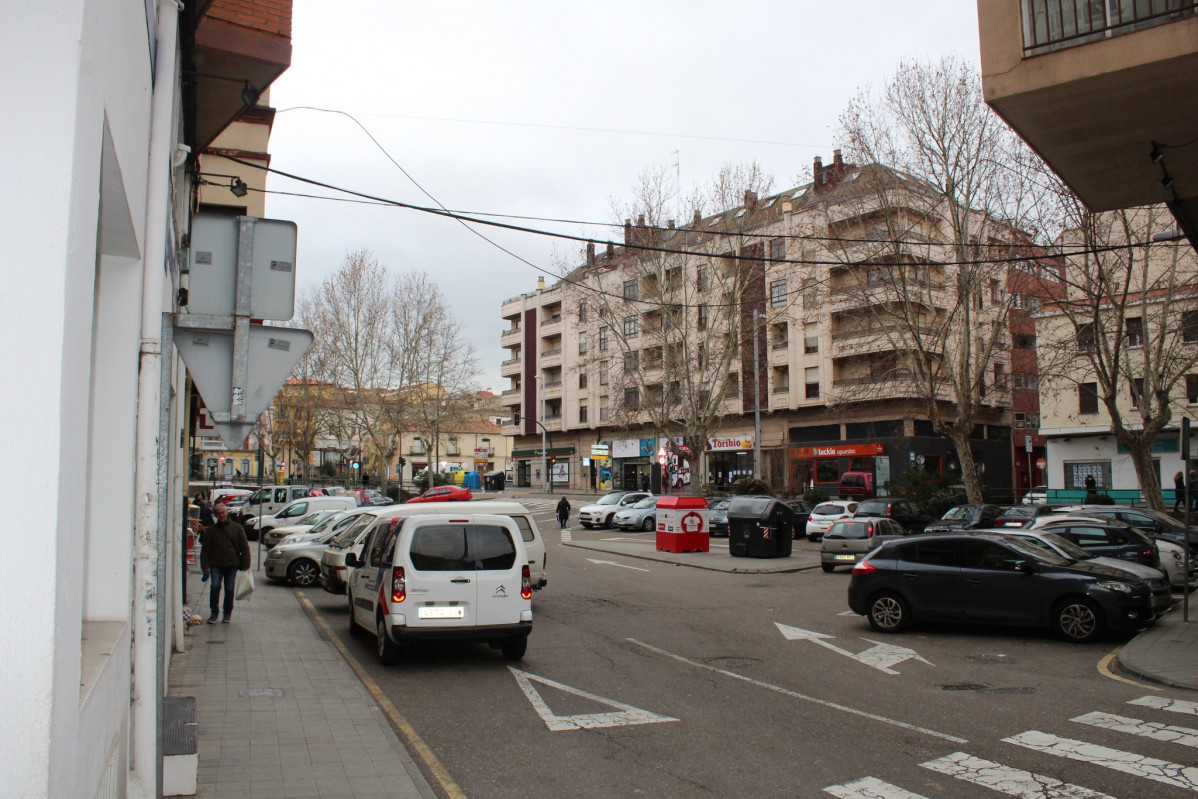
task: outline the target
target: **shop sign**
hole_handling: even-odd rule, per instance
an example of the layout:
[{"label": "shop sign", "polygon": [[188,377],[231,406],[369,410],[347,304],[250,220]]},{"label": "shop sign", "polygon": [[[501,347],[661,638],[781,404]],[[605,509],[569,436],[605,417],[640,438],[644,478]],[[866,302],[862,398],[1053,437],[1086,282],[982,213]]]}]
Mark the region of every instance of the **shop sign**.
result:
[{"label": "shop sign", "polygon": [[604,458],[608,457],[610,450],[608,444],[592,444],[590,449],[592,458]]},{"label": "shop sign", "polygon": [[558,462],[550,465],[550,475],[552,484],[569,484],[569,462]]},{"label": "shop sign", "polygon": [[863,457],[885,455],[885,445],[880,443],[871,443],[870,444],[836,445],[809,447],[802,447],[792,448],[792,455],[801,458],[851,457]]},{"label": "shop sign", "polygon": [[708,444],[708,450],[713,451],[748,450],[753,449],[753,439],[751,435],[737,435],[725,437],[714,437],[709,439]]},{"label": "shop sign", "polygon": [[612,446],[611,453],[613,458],[635,458],[641,456],[641,439],[627,439],[612,442]]}]

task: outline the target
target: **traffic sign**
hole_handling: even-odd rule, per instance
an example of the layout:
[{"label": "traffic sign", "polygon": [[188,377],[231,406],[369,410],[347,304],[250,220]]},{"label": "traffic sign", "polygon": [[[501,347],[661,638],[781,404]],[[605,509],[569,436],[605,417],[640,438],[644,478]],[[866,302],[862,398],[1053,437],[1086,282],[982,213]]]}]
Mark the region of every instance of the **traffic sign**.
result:
[{"label": "traffic sign", "polygon": [[188,312],[197,315],[227,316],[234,313],[237,306],[239,259],[250,269],[246,315],[255,319],[286,321],[294,316],[295,268],[297,245],[297,228],[294,222],[250,217],[233,217],[200,213],[193,217],[188,265],[189,273]]},{"label": "traffic sign", "polygon": [[1045,458],[1041,457],[1036,460],[1035,464],[1037,468],[1042,471],[1046,469],[1047,465],[1047,462]]}]

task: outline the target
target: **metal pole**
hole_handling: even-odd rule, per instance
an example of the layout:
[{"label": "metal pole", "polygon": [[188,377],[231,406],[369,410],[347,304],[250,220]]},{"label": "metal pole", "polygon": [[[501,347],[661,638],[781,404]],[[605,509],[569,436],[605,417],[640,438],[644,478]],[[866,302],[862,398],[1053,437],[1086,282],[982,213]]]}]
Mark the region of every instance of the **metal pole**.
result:
[{"label": "metal pole", "polygon": [[1191,513],[1191,497],[1193,478],[1190,469],[1190,463],[1188,459],[1183,461],[1183,467],[1185,471],[1185,503],[1186,507],[1184,523],[1185,529],[1183,536],[1183,553],[1184,557],[1183,564],[1183,622],[1189,622],[1189,608],[1190,590],[1189,586],[1191,562],[1190,527]]},{"label": "metal pole", "polygon": [[758,326],[758,318],[759,312],[755,309],[752,314],[753,326],[754,372],[754,457],[753,470],[754,478],[760,479],[761,450],[760,445],[761,434],[760,411],[759,341]]},{"label": "metal pole", "polygon": [[548,461],[546,445],[547,437],[547,431],[545,426],[546,416],[546,396],[544,375],[538,375],[537,378],[540,382],[541,404],[542,452],[542,461],[543,491],[550,491],[551,480],[548,471]]}]

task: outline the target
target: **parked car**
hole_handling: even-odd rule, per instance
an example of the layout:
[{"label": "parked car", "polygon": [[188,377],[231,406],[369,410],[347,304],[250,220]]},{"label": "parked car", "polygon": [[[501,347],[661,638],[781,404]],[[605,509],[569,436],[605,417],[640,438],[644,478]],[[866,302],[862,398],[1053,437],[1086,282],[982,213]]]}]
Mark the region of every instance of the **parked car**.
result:
[{"label": "parked car", "polygon": [[1173,603],[1169,581],[1162,571],[1136,562],[1103,556],[1088,552],[1061,535],[1050,530],[1021,528],[1002,530],[1004,534],[1029,543],[1073,561],[1086,561],[1121,570],[1134,577],[1147,583],[1152,593],[1154,610],[1158,615],[1166,610]]},{"label": "parked car", "polygon": [[[266,486],[255,491],[247,500],[243,508],[237,513],[230,512],[230,518],[244,526],[248,519],[260,515],[272,515],[276,513],[292,501],[308,496],[311,487],[300,485],[286,485],[284,486]],[[250,540],[256,540],[257,533],[255,529]],[[251,530],[246,529],[247,537]]]},{"label": "parked car", "polygon": [[1145,508],[1136,508],[1114,505],[1074,505],[1063,507],[1061,511],[1072,512],[1081,512],[1087,515],[1116,519],[1152,536],[1162,536],[1180,543],[1188,539],[1191,549],[1198,548],[1198,527],[1192,526],[1187,530],[1185,524],[1166,513]]},{"label": "parked car", "polygon": [[1140,563],[1155,568],[1160,568],[1159,551],[1154,541],[1143,533],[1115,520],[1102,521],[1095,519],[1073,516],[1064,516],[1050,521],[1036,529],[1051,530],[1066,538],[1090,553]]},{"label": "parked car", "polygon": [[293,523],[312,512],[324,510],[349,510],[357,505],[351,497],[312,497],[306,496],[290,503],[275,513],[250,517],[243,525],[248,537],[253,530],[253,541],[261,533],[271,530],[275,527]]},{"label": "parked car", "polygon": [[272,548],[265,561],[264,571],[267,578],[273,580],[285,580],[298,587],[305,588],[315,585],[319,582],[321,574],[320,562],[328,543],[335,537],[336,532],[326,531],[313,538],[306,540],[281,543]]},{"label": "parked car", "polygon": [[617,511],[614,516],[612,522],[613,526],[622,530],[641,530],[647,532],[654,531],[656,527],[656,509],[658,497],[651,496],[638,501],[630,507]]},{"label": "parked car", "polygon": [[1196,575],[1198,575],[1198,559],[1191,555],[1188,574],[1185,567],[1185,551],[1182,544],[1172,539],[1154,535],[1152,539],[1156,542],[1161,562],[1161,568],[1167,575],[1172,588],[1177,591],[1183,591],[1188,584],[1192,592],[1196,587]]},{"label": "parked car", "polygon": [[832,573],[837,566],[853,566],[869,552],[884,542],[907,535],[907,531],[897,522],[886,518],[853,518],[836,521],[823,536],[820,553],[821,567],[825,573]]},{"label": "parked car", "polygon": [[[782,500],[783,502],[792,512],[793,516],[791,523],[792,527],[792,538],[797,539],[802,536],[806,536],[806,528],[810,515],[813,510],[813,504],[801,499]],[[710,525],[710,515],[709,517],[709,527]]]},{"label": "parked car", "polygon": [[1020,505],[1007,507],[993,522],[993,527],[1001,528],[1014,527],[1031,527],[1038,518],[1053,515],[1064,506],[1057,504],[1040,504],[1038,505]]},{"label": "parked car", "polygon": [[1022,505],[1041,505],[1048,502],[1047,486],[1041,485],[1032,488],[1025,494],[1021,501]]},{"label": "parked car", "polygon": [[717,500],[710,504],[708,520],[709,532],[711,536],[727,536],[729,529],[727,514],[731,500],[727,498]]},{"label": "parked car", "polygon": [[876,497],[876,491],[873,472],[850,471],[844,473],[841,477],[838,493],[841,499],[861,500]]},{"label": "parked car", "polygon": [[594,527],[610,527],[616,512],[624,508],[630,507],[641,500],[653,496],[647,492],[613,492],[604,496],[594,503],[586,505],[580,508],[578,517],[581,525],[587,529]]},{"label": "parked car", "polygon": [[211,489],[209,493],[210,502],[214,505],[220,503],[228,505],[232,502],[240,500],[244,501],[253,494],[253,491],[246,489],[239,489],[227,487],[219,487]]},{"label": "parked car", "polygon": [[[394,504],[394,500],[390,497],[381,493],[375,489],[365,489],[366,504],[374,506],[385,506]],[[469,489],[463,489],[468,493]],[[436,501],[442,501],[439,497]],[[469,495],[466,499],[470,499]]]},{"label": "parked car", "polygon": [[930,523],[925,529],[926,533],[941,532],[950,532],[959,530],[988,528],[994,526],[994,522],[1003,512],[1003,508],[999,506],[990,504],[967,504],[953,507],[944,513],[941,518]]},{"label": "parked car", "polygon": [[407,504],[434,502],[461,501],[468,501],[473,498],[472,493],[469,489],[444,485],[430,488],[417,497],[407,500]]},{"label": "parked car", "polygon": [[861,501],[853,514],[854,518],[870,517],[887,518],[897,521],[910,533],[921,533],[932,520],[930,514],[915,501],[901,498],[883,498]]},{"label": "parked car", "polygon": [[809,541],[820,541],[825,533],[833,524],[837,520],[851,517],[858,506],[858,502],[845,500],[831,500],[819,504],[814,507],[809,515],[805,532]]},{"label": "parked car", "polygon": [[395,662],[410,642],[428,639],[480,640],[500,650],[507,660],[523,659],[533,621],[531,601],[533,593],[530,570],[520,531],[511,517],[491,514],[459,513],[398,516],[374,523],[362,555],[349,554],[345,561],[352,570],[347,591],[351,633],[363,628],[375,633],[377,657],[384,664]]},{"label": "parked car", "polygon": [[348,513],[347,519],[339,522],[337,534],[328,544],[321,557],[321,586],[325,591],[335,594],[344,594],[346,589],[346,578],[348,571],[345,561],[346,556],[352,552],[360,553],[367,534],[372,524],[380,518],[391,518],[407,505],[382,508],[364,507]]},{"label": "parked car", "polygon": [[850,610],[867,617],[873,629],[887,633],[899,632],[915,622],[981,623],[1053,628],[1065,640],[1081,643],[1096,640],[1106,631],[1128,631],[1143,628],[1155,619],[1149,586],[1143,581],[1128,577],[1125,572],[1084,561],[1075,562],[999,533],[953,533],[916,536],[886,542],[854,567],[847,592]]},{"label": "parked car", "polygon": [[322,522],[337,516],[345,511],[334,509],[315,511],[300,519],[294,524],[283,525],[265,531],[262,535],[263,542],[268,548],[277,545],[286,538],[296,534],[307,533]]}]

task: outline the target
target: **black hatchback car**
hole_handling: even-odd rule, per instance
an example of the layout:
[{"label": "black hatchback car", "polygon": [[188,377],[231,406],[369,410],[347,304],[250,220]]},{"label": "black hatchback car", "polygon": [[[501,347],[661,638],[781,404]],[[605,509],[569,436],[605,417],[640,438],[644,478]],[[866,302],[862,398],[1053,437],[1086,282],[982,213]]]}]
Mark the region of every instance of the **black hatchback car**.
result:
[{"label": "black hatchback car", "polygon": [[1187,529],[1185,524],[1166,513],[1145,508],[1137,508],[1115,505],[1080,505],[1068,507],[1067,511],[1113,519],[1129,525],[1150,536],[1160,536],[1168,538],[1178,543],[1188,540],[1191,548],[1198,548],[1198,527],[1192,525]]},{"label": "black hatchback car", "polygon": [[1148,536],[1123,523],[1111,520],[1099,520],[1087,521],[1072,517],[1062,517],[1061,521],[1044,523],[1039,529],[1055,532],[1095,556],[1103,556],[1136,562],[1157,569],[1161,568],[1158,547]]},{"label": "black hatchback car", "polygon": [[925,532],[950,532],[958,530],[980,529],[994,526],[994,522],[1004,511],[1003,507],[990,504],[966,504],[952,507],[938,519],[932,522],[925,528]]},{"label": "black hatchback car", "polygon": [[914,501],[905,498],[886,498],[865,500],[860,503],[853,514],[854,518],[869,517],[888,518],[898,522],[910,533],[921,533],[932,520],[931,515],[920,505]]},{"label": "black hatchback car", "polygon": [[854,567],[848,590],[849,609],[867,617],[872,627],[881,632],[898,632],[915,621],[996,624],[1051,628],[1069,642],[1087,642],[1097,639],[1106,631],[1134,630],[1147,625],[1155,619],[1149,585],[1118,570],[1086,562],[1075,562],[999,533],[929,534],[887,542]]}]

